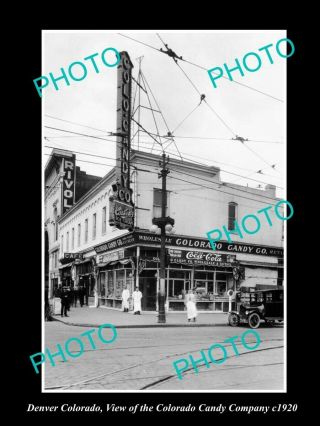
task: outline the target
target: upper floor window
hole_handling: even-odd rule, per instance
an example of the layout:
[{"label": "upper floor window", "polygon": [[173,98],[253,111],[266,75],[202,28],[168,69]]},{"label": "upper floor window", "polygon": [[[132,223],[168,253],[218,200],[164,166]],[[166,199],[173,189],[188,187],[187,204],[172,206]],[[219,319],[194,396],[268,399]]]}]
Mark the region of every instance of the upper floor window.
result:
[{"label": "upper floor window", "polygon": [[84,239],[84,243],[87,243],[88,241],[88,219],[85,219],[85,232]]},{"label": "upper floor window", "polygon": [[96,237],[96,213],[94,213],[92,217],[92,239],[95,239]]},{"label": "upper floor window", "polygon": [[61,239],[61,257],[62,257],[64,250],[64,245],[63,247],[64,241],[64,237],[62,234]]},{"label": "upper floor window", "polygon": [[237,213],[238,207],[237,203],[233,202],[230,202],[228,205],[228,230],[234,230],[235,228],[234,222],[237,220]]},{"label": "upper floor window", "polygon": [[69,232],[67,232],[66,235],[66,251],[69,252]]},{"label": "upper floor window", "polygon": [[78,247],[79,247],[81,243],[81,225],[79,222],[78,227],[78,235],[77,242],[78,244],[77,243]]},{"label": "upper floor window", "polygon": [[106,207],[103,207],[102,212],[102,234],[105,234],[106,232]]},{"label": "upper floor window", "polygon": [[[161,217],[162,209],[162,190],[160,189],[154,189],[153,192],[153,217],[157,218]],[[169,193],[170,192],[166,191],[166,203],[165,215],[169,217]]]}]

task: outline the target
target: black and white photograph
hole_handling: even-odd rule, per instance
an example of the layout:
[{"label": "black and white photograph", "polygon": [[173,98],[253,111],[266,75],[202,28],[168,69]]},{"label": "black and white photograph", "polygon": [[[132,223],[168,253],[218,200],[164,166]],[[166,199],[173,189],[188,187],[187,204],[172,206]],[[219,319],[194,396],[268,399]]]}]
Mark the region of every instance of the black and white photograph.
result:
[{"label": "black and white photograph", "polygon": [[[287,195],[287,66],[297,55],[295,43],[284,30],[42,30],[42,73],[33,77],[33,90],[42,105],[42,321],[42,348],[30,356],[30,366],[35,376],[41,375],[42,393],[190,393],[285,393],[287,389],[287,226],[299,213]],[[210,404],[204,404],[198,411],[210,411]],[[240,411],[235,403],[228,411]],[[273,407],[259,407],[267,412]]]}]

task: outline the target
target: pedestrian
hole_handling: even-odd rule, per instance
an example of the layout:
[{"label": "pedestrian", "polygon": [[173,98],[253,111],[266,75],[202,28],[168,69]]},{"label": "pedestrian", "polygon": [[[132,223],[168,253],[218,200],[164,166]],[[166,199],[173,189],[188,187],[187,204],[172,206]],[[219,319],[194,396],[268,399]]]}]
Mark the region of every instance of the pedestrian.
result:
[{"label": "pedestrian", "polygon": [[88,303],[89,301],[89,283],[87,283],[89,282],[85,283],[84,290],[84,294],[87,307],[90,304]]},{"label": "pedestrian", "polygon": [[73,306],[76,307],[77,307],[78,292],[78,288],[76,286],[73,291]]},{"label": "pedestrian", "polygon": [[143,297],[141,292],[140,292],[138,287],[136,287],[136,288],[132,295],[133,301],[133,309],[135,316],[136,314],[141,315],[141,301],[142,297]]},{"label": "pedestrian", "polygon": [[66,316],[64,317],[68,317],[67,313],[69,301],[69,295],[67,291],[67,287],[63,287],[61,293],[60,292],[61,306],[61,317]]},{"label": "pedestrian", "polygon": [[84,303],[84,289],[82,285],[79,288],[79,296],[80,306],[83,307]]},{"label": "pedestrian", "polygon": [[129,312],[129,303],[130,293],[126,286],[125,285],[122,294],[122,307],[124,312]]},{"label": "pedestrian", "polygon": [[192,289],[190,289],[187,294],[185,299],[185,303],[187,310],[187,314],[188,322],[189,322],[193,319],[194,322],[196,322],[197,313],[196,304],[196,298],[194,294]]},{"label": "pedestrian", "polygon": [[69,298],[68,303],[69,301],[68,306],[68,311],[70,311],[70,307],[73,305],[74,295],[74,289],[72,287],[68,287],[68,292]]}]

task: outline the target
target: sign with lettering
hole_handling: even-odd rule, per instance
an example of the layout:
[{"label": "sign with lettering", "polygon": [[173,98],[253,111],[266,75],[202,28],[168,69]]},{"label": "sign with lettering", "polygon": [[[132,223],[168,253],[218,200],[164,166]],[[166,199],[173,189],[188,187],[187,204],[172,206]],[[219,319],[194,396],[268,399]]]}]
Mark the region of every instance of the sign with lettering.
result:
[{"label": "sign with lettering", "polygon": [[133,228],[134,224],[134,210],[133,206],[129,206],[125,203],[112,199],[114,200],[110,200],[109,207],[110,205],[110,213],[109,224],[114,225],[121,229]]},{"label": "sign with lettering", "polygon": [[131,117],[131,99],[132,71],[133,65],[127,52],[120,52],[121,59],[118,66],[117,89],[117,127],[116,140],[117,144],[116,151],[116,181],[112,185],[113,194],[110,196],[109,224],[120,229],[134,229],[134,206],[132,198],[132,190],[130,187],[130,139]]},{"label": "sign with lettering", "polygon": [[203,265],[212,266],[227,267],[231,267],[235,259],[235,255],[230,255],[214,253],[210,253],[199,251],[192,251],[173,249],[169,249],[169,257],[171,263],[176,263],[188,265]]},{"label": "sign with lettering", "polygon": [[78,260],[83,260],[83,253],[64,253],[64,259],[73,260],[80,259]]},{"label": "sign with lettering", "polygon": [[112,261],[115,261],[120,259],[124,259],[124,250],[119,250],[119,251],[111,253],[109,253],[97,256],[97,264],[104,263]]},{"label": "sign with lettering", "polygon": [[63,171],[62,194],[62,215],[67,211],[74,205],[75,197],[75,154],[71,157],[63,158],[63,168],[62,173]]},{"label": "sign with lettering", "polygon": [[[216,243],[216,249],[215,253],[211,248],[210,243],[206,238],[183,237],[175,235],[175,236],[166,236],[166,246],[171,247],[207,250],[214,254],[218,251],[223,251],[232,254],[244,253],[249,254],[266,256],[283,257],[283,249],[278,247],[264,246],[242,243],[229,243],[220,241]],[[95,247],[97,253],[122,247],[127,247],[133,245],[138,245],[142,246],[146,245],[151,246],[160,247],[161,240],[160,236],[146,232],[135,232],[137,231],[126,234],[122,237],[114,239]]]}]

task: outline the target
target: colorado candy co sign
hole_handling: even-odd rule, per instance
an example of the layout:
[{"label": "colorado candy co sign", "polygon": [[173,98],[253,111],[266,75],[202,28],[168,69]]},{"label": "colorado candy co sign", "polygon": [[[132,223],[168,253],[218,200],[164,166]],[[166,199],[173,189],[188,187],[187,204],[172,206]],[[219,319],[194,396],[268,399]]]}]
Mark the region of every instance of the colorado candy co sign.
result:
[{"label": "colorado candy co sign", "polygon": [[[156,235],[149,233],[136,231],[127,234],[122,237],[111,240],[95,247],[95,251],[98,253],[118,248],[127,247],[133,245],[147,245],[160,246],[161,239]],[[216,242],[216,250],[213,254],[218,254],[215,252],[220,251],[227,252],[231,254],[243,253],[257,255],[281,257],[283,256],[283,249],[279,247],[254,245],[255,244],[239,243],[229,243],[224,241]],[[207,250],[212,250],[210,243],[207,239],[188,237],[188,238],[177,236],[166,236],[166,245],[179,248],[182,247],[191,249],[195,248]]]}]

